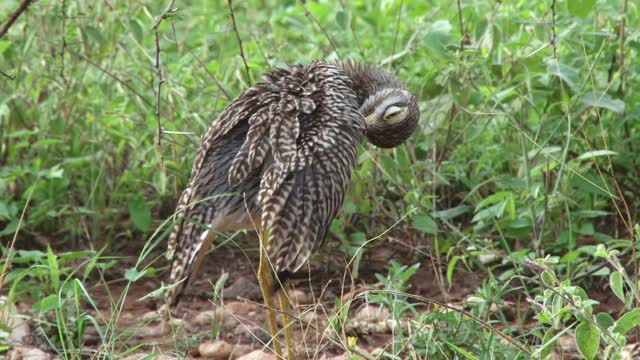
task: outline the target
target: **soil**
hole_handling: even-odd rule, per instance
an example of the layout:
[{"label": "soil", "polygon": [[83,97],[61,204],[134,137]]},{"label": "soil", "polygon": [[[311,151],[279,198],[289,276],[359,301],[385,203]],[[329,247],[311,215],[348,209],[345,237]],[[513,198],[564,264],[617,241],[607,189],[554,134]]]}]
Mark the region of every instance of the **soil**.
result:
[{"label": "soil", "polygon": [[[123,273],[135,264],[137,257],[127,257],[105,275],[108,285],[95,279],[96,285],[89,290],[101,313],[87,309],[95,318],[110,321],[113,299],[118,299],[126,288],[127,294],[123,309],[118,318],[116,334],[122,334],[114,350],[122,353],[136,346],[136,354],[162,351],[176,356],[176,348],[186,354],[188,358],[199,358],[203,343],[210,342],[218,329],[217,338],[235,346],[240,343],[247,350],[264,350],[269,338],[261,296],[255,275],[258,256],[255,237],[248,235],[238,238],[234,245],[226,245],[210,251],[192,285],[188,287],[179,305],[171,310],[172,322],[163,322],[157,310],[162,303],[159,299],[141,300],[147,295],[160,287],[162,281],[168,278],[168,265],[159,249],[153,258],[158,260],[152,265],[158,270],[155,276],[146,276],[135,282],[127,290]],[[335,342],[331,342],[323,332],[329,318],[334,312],[337,297],[344,299],[380,285],[375,274],[387,274],[389,260],[394,259],[400,263],[410,265],[420,261],[420,270],[411,278],[409,293],[458,307],[481,286],[485,272],[459,268],[454,273],[454,287],[446,289],[445,265],[438,267],[432,259],[407,250],[416,246],[397,246],[398,240],[390,237],[379,241],[375,246],[368,247],[360,263],[358,279],[351,283],[349,274],[343,272],[349,260],[339,250],[324,250],[325,254],[312,259],[306,269],[290,278],[291,291],[289,295],[297,305],[293,312],[300,314],[295,337],[301,359],[312,358],[338,359],[344,352]],[[389,332],[360,333],[354,331],[359,349],[368,352],[388,346],[393,338]],[[598,311],[617,312],[621,304],[611,297],[590,292],[591,296],[601,301]],[[227,277],[222,300],[213,301],[213,286],[224,273]],[[85,337],[87,347],[94,350],[102,347],[95,329],[89,328]],[[353,303],[350,314],[357,314],[367,306],[361,298]],[[513,298],[522,305],[524,298]],[[129,249],[128,254],[140,253]]]}]

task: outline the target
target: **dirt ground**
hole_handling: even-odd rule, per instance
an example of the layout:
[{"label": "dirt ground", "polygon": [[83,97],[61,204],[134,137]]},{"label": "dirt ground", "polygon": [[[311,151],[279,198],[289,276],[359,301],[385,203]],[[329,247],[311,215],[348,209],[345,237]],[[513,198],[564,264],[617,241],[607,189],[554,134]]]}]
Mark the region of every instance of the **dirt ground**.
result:
[{"label": "dirt ground", "polygon": [[[187,358],[256,359],[261,357],[250,357],[253,351],[263,350],[262,355],[271,353],[267,348],[270,339],[261,295],[255,275],[258,253],[253,237],[239,238],[237,245],[226,245],[210,251],[192,285],[188,287],[178,306],[171,309],[172,321],[163,322],[158,310],[162,304],[159,299],[141,300],[144,296],[159,288],[162,281],[168,278],[168,264],[159,251],[154,255],[160,260],[152,265],[159,270],[156,275],[142,278],[128,288],[125,303],[117,321],[116,334],[120,334],[114,350],[121,354],[135,349],[126,359],[134,359],[153,352],[176,356],[176,350],[187,354]],[[352,284],[350,275],[344,271],[349,260],[338,250],[323,249],[326,253],[311,260],[308,267],[290,279],[291,290],[287,293],[295,306],[293,313],[298,314],[294,322],[295,341],[300,359],[345,359],[345,352],[339,342],[350,336],[357,337],[358,350],[371,355],[389,346],[393,331],[388,311],[376,305],[366,305],[364,291],[381,286],[374,274],[386,276],[388,263],[392,259],[408,266],[420,261],[420,269],[411,279],[409,293],[461,308],[483,281],[484,272],[460,268],[454,272],[454,286],[448,289],[442,275],[446,270],[444,263],[439,267],[431,258],[414,252],[415,246],[398,246],[398,239],[389,237],[366,249],[360,264],[358,277]],[[118,263],[118,267],[105,274],[109,289],[96,280],[96,285],[90,288],[90,292],[101,313],[89,310],[97,319],[112,320],[113,299],[118,299],[125,289],[124,272],[134,264],[137,257],[131,255]],[[345,331],[341,336],[329,336],[325,329],[336,311],[335,305],[338,298],[344,301],[354,298],[346,323],[342,324]],[[597,311],[617,312],[621,305],[612,296],[589,293],[602,303]],[[95,329],[87,328],[84,344],[94,351],[103,346]],[[223,274],[228,277],[223,288],[222,299],[213,300],[214,285]],[[515,321],[515,302],[507,303],[504,313]],[[520,298],[519,311],[523,312],[522,304],[524,299]],[[129,250],[129,254],[140,253]]]}]

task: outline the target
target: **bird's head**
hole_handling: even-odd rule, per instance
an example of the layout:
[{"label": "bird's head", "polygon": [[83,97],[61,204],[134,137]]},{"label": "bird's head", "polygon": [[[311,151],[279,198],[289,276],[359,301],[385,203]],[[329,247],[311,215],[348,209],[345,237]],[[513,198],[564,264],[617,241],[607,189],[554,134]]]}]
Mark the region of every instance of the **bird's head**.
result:
[{"label": "bird's head", "polygon": [[404,88],[385,88],[375,92],[365,100],[359,110],[364,117],[366,122],[366,135],[369,141],[374,145],[381,148],[392,148],[400,145],[413,133],[416,128],[420,114],[416,97]]}]

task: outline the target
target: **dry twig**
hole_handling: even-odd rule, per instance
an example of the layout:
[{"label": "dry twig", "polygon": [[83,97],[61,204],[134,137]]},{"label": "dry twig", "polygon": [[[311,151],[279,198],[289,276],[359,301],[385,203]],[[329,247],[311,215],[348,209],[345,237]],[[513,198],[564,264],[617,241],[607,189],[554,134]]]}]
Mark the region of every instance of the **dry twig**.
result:
[{"label": "dry twig", "polygon": [[4,25],[0,30],[0,38],[1,38],[6,34],[9,29],[18,18],[27,8],[33,0],[23,0],[21,4],[19,6],[14,13],[12,13],[7,21]]},{"label": "dry twig", "polygon": [[169,17],[172,14],[176,13],[178,9],[174,7],[175,0],[172,0],[164,11],[156,20],[152,28],[152,30],[155,34],[156,53],[154,66],[158,80],[155,117],[157,121],[157,144],[160,156],[161,164],[164,168],[164,157],[162,151],[162,139],[163,131],[160,118],[161,96],[161,89],[165,81],[164,79],[160,62],[160,54],[161,50],[159,40],[159,34],[158,29],[163,21]]},{"label": "dry twig", "polygon": [[232,0],[228,0],[228,4],[233,30],[236,36],[239,46],[240,56],[243,62],[248,83],[251,83],[250,69],[246,60],[243,48],[242,41],[237,28],[235,17],[233,9]]}]

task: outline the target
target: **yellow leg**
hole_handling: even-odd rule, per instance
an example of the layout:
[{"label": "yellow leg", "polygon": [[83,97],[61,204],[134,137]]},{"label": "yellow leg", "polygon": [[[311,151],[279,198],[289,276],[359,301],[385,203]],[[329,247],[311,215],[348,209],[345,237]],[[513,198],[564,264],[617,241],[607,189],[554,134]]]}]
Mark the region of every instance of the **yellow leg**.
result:
[{"label": "yellow leg", "polygon": [[278,339],[278,332],[279,332],[276,320],[276,316],[274,310],[275,306],[274,301],[274,288],[273,277],[266,250],[266,244],[263,244],[262,236],[260,236],[260,259],[258,271],[258,279],[263,296],[265,304],[267,308],[267,316],[275,353],[277,360],[283,359],[282,354],[282,349],[280,341]]},{"label": "yellow leg", "polygon": [[281,310],[283,318],[283,324],[284,328],[288,359],[292,360],[295,359],[294,354],[293,331],[292,325],[293,325],[291,318],[289,314],[290,308],[289,300],[287,296],[286,289],[288,288],[287,284],[282,284],[282,287],[278,293],[280,305]]}]

